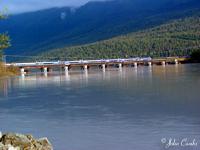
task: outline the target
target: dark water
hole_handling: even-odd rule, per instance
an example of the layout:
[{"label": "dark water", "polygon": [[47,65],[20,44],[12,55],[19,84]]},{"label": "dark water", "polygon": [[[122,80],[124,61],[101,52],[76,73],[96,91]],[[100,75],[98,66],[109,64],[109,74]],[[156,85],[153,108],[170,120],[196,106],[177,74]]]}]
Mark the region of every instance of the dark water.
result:
[{"label": "dark water", "polygon": [[[47,136],[54,145],[55,150],[137,150],[188,149],[200,149],[200,64],[189,65],[169,66],[164,67],[160,66],[146,67],[139,67],[138,69],[130,68],[125,68],[121,71],[117,69],[108,70],[104,73],[101,71],[90,70],[88,73],[72,71],[68,76],[53,75],[46,77],[38,75],[23,78],[19,77],[0,80],[0,130],[3,132],[8,132],[30,133],[37,137]],[[186,137],[190,141],[196,140],[198,145],[189,147],[175,146],[165,148],[166,144],[161,143],[164,137],[167,141],[171,138],[179,142]]]}]

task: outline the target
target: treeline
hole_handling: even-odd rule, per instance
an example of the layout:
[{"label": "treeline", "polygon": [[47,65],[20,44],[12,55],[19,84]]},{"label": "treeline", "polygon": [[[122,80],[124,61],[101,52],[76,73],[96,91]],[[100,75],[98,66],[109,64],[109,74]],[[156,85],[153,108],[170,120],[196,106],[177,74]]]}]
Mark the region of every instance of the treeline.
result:
[{"label": "treeline", "polygon": [[[10,46],[9,39],[8,35],[4,33],[0,33],[0,63],[2,61],[3,51],[4,49]],[[6,18],[5,17],[5,16],[1,14],[0,15],[0,21]]]},{"label": "treeline", "polygon": [[[5,76],[16,75],[18,71],[16,68],[12,67],[6,67],[6,66],[3,62],[2,64],[3,58],[3,50],[8,47],[10,46],[9,40],[10,42],[8,35],[4,33],[0,33],[0,77]],[[0,14],[0,21],[6,17]]]},{"label": "treeline", "polygon": [[189,56],[193,51],[200,50],[200,17],[191,17],[189,18],[181,19],[173,21],[169,23],[150,29],[139,32],[133,33],[123,36],[117,37],[112,39],[94,43],[91,44],[72,47],[68,47],[57,49],[44,53],[40,57],[40,59],[53,60],[87,59],[92,59],[115,58],[123,58],[143,56],[160,57],[183,56]]}]

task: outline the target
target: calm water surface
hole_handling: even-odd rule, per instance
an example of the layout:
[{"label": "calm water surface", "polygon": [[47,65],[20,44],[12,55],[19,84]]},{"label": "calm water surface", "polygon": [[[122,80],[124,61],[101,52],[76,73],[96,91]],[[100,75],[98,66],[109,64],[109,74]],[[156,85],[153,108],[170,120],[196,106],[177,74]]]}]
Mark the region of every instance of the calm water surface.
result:
[{"label": "calm water surface", "polygon": [[48,77],[39,74],[26,77],[18,77],[6,79],[0,79],[0,130],[3,132],[9,132],[30,133],[37,137],[47,136],[54,146],[54,150],[164,150],[164,144],[161,143],[161,139],[165,138],[167,139],[172,138],[178,141],[185,137],[190,141],[194,139],[198,142],[198,146],[188,147],[172,147],[168,149],[188,149],[186,150],[200,149],[200,64],[189,65],[169,66],[164,67],[160,66],[132,68],[125,68],[122,70],[114,69],[110,69],[105,72],[92,70],[85,72],[72,71],[67,75],[48,75]]}]

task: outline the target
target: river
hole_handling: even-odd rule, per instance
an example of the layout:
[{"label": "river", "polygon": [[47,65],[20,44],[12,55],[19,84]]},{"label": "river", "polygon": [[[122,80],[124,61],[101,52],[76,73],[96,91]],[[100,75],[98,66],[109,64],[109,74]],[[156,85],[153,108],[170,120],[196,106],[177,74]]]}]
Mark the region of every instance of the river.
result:
[{"label": "river", "polygon": [[[0,79],[0,131],[5,132],[15,132],[27,134],[30,133],[37,137],[47,137],[52,143],[55,150],[138,150],[187,149],[200,149],[200,64],[187,64],[183,65],[154,66],[150,67],[146,66],[141,66],[137,68],[123,68],[122,70],[115,68],[110,68],[105,71],[92,69],[87,72],[73,70],[68,75],[56,73],[45,76],[42,74],[35,74],[24,77],[16,77]],[[197,145],[187,147],[182,145],[170,146],[167,149],[167,144],[170,139],[174,140],[178,143],[185,138],[189,141],[196,141]]]}]

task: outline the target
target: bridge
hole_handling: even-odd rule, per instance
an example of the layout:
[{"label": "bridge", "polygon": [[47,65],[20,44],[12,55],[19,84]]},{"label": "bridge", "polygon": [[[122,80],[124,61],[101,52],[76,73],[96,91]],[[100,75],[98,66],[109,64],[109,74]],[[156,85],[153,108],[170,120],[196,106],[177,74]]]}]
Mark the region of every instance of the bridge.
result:
[{"label": "bridge", "polygon": [[37,69],[45,73],[51,72],[53,68],[62,68],[67,74],[70,69],[74,67],[78,67],[86,71],[87,70],[91,67],[95,66],[105,71],[107,67],[116,67],[121,68],[124,66],[138,67],[140,65],[152,66],[153,65],[162,65],[164,66],[168,64],[177,64],[187,62],[188,59],[186,58],[182,58],[170,57],[159,59],[153,59],[149,57],[145,58],[139,58],[119,59],[108,59],[92,60],[88,60],[68,61],[55,61],[39,62],[19,63],[14,63],[6,64],[7,66],[11,66],[19,68],[22,75],[24,75],[31,71],[33,69]]}]

